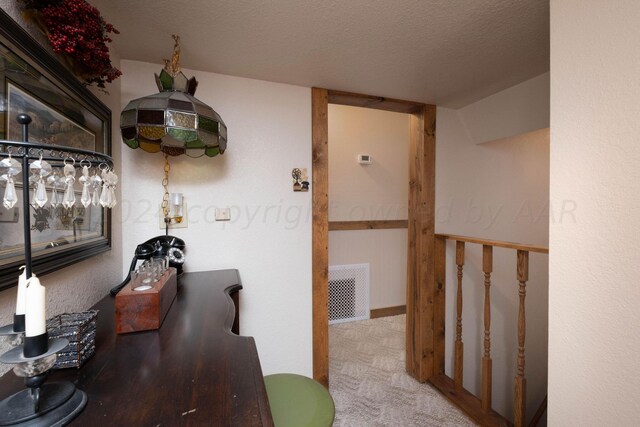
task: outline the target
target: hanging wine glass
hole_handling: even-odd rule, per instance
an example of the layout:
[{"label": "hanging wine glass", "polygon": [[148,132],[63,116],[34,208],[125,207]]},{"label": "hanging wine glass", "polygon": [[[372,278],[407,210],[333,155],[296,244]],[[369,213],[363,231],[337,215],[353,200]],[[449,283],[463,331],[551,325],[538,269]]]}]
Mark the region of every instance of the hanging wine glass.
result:
[{"label": "hanging wine glass", "polygon": [[42,154],[40,154],[40,158],[30,164],[30,170],[32,174],[31,180],[35,181],[35,186],[33,200],[34,203],[41,208],[47,203],[48,199],[44,178],[50,175],[52,171],[52,167],[49,163],[42,159]]},{"label": "hanging wine glass", "polygon": [[[73,186],[75,182],[75,177],[76,171],[74,166],[76,161],[72,158],[67,158],[64,162],[64,166],[63,170],[66,187],[63,199],[62,204],[65,208],[71,208],[75,203],[76,199]],[[67,163],[67,161],[71,161],[73,163]]]},{"label": "hanging wine glass", "polygon": [[102,183],[102,178],[98,175],[97,168],[91,178],[91,185],[93,189],[92,200],[92,205],[97,206],[100,202],[101,191]]},{"label": "hanging wine glass", "polygon": [[47,183],[51,186],[51,194],[50,203],[52,207],[56,207],[62,203],[62,198],[60,193],[58,193],[58,190],[63,189],[65,185],[63,181],[62,172],[59,168],[55,168],[52,172],[47,179]]},{"label": "hanging wine glass", "polygon": [[117,202],[115,191],[118,181],[118,177],[116,173],[111,169],[108,173],[109,183],[109,187],[111,204],[107,207],[112,208],[116,206]]},{"label": "hanging wine glass", "polygon": [[117,202],[115,194],[115,188],[118,182],[118,178],[116,174],[105,164],[101,164],[100,169],[103,171],[101,172],[103,184],[102,191],[100,198],[100,204],[104,207],[109,208],[113,208]]},{"label": "hanging wine glass", "polygon": [[100,165],[102,182],[103,183],[102,187],[102,191],[100,197],[100,202],[101,206],[106,207],[110,204],[110,193],[108,190],[108,166],[104,163]]},{"label": "hanging wine glass", "polygon": [[3,199],[3,205],[6,209],[10,209],[14,207],[18,200],[13,177],[17,175],[22,171],[22,167],[20,163],[11,157],[11,152],[9,152],[9,157],[0,161],[0,179],[7,181]]},{"label": "hanging wine glass", "polygon": [[[83,187],[82,194],[80,199],[82,204],[85,208],[89,206],[92,201],[90,192],[91,178],[89,175],[89,169],[90,163],[84,159],[83,159],[80,164],[82,167],[82,175],[79,179],[80,183],[82,183]],[[83,165],[83,162],[87,162],[87,164]]]}]

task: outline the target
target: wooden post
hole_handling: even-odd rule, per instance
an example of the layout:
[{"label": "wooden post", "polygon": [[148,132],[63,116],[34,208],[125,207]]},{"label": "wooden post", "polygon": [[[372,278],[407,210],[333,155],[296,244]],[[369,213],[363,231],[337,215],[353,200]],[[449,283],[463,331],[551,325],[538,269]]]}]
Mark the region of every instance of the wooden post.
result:
[{"label": "wooden post", "polygon": [[526,380],[524,376],[525,364],[525,345],[526,325],[525,310],[526,282],[528,281],[529,259],[529,251],[517,250],[517,277],[519,284],[519,303],[518,326],[518,344],[517,367],[517,373],[515,379],[514,414],[514,423],[515,427],[520,427],[525,426],[526,404]]},{"label": "wooden post", "polygon": [[492,265],[492,259],[493,247],[488,245],[483,245],[483,265],[485,292],[484,305],[484,354],[482,360],[482,409],[486,412],[491,411],[492,389],[492,360],[490,354],[491,349],[490,334],[491,317],[490,302],[490,292]]},{"label": "wooden post", "polygon": [[435,270],[436,264],[435,257],[435,158],[436,106],[426,105],[410,115],[409,166],[408,242],[407,298],[406,367],[408,373],[422,383],[426,381],[438,371],[440,361],[436,359],[438,326],[438,314],[435,309],[438,300]]},{"label": "wooden post", "polygon": [[408,163],[409,177],[408,220],[407,278],[406,295],[406,305],[407,309],[406,318],[406,372],[417,380],[419,376],[419,361],[417,356],[420,327],[416,324],[417,314],[420,308],[417,304],[419,291],[417,245],[418,234],[417,207],[419,195],[418,175],[418,148],[421,143],[421,124],[418,116],[410,115],[409,165]]},{"label": "wooden post", "polygon": [[457,319],[456,328],[454,370],[454,378],[456,389],[461,390],[463,387],[463,360],[464,348],[462,338],[462,320],[463,300],[462,285],[464,260],[465,258],[465,243],[461,241],[456,241],[456,253],[457,275],[458,280],[457,285]]},{"label": "wooden post", "polygon": [[315,380],[328,387],[328,263],[328,99],[328,94],[326,89],[312,88],[312,187],[313,209],[312,232],[313,259],[312,264],[313,309],[312,318],[314,356],[313,361],[313,375]]}]

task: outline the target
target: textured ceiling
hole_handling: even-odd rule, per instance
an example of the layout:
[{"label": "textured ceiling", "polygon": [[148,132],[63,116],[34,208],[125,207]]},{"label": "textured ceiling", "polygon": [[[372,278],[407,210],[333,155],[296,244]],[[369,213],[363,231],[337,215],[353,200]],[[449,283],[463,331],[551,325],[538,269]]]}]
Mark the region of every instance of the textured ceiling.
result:
[{"label": "textured ceiling", "polygon": [[122,58],[158,63],[170,57],[173,44],[171,33],[180,34],[182,43],[181,64],[187,68],[310,87],[314,86],[437,104],[457,108],[549,70],[549,0],[201,0],[90,0],[122,33],[115,37],[114,45]]}]

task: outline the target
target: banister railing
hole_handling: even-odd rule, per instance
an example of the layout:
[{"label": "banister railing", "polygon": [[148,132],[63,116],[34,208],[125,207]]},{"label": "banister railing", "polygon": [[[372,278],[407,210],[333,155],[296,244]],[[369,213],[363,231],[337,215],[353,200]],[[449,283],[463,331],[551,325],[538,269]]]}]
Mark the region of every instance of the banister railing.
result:
[{"label": "banister railing", "polygon": [[487,239],[472,237],[449,234],[436,234],[436,238],[441,238],[448,240],[471,243],[496,247],[526,251],[547,254],[549,253],[549,248],[537,245],[525,244],[503,241]]},{"label": "banister railing", "polygon": [[[444,374],[432,377],[431,382],[476,421],[483,425],[509,425],[508,421],[493,410],[491,405],[492,387],[491,326],[491,275],[493,271],[493,248],[498,247],[516,250],[516,277],[518,285],[519,303],[517,325],[517,363],[514,384],[514,426],[519,427],[525,426],[526,418],[525,339],[526,326],[525,303],[527,282],[529,278],[529,252],[549,254],[548,248],[539,246],[448,234],[436,234],[436,247],[444,248],[447,240],[455,241],[457,274],[456,311],[456,323],[454,353],[453,380]],[[463,282],[465,258],[465,247],[467,243],[482,245],[482,268],[484,276],[484,310],[483,349],[481,363],[481,394],[480,399],[463,388],[464,371],[463,373],[464,347],[462,336]],[[439,250],[435,267],[436,271],[444,271],[446,266],[446,250]]]}]

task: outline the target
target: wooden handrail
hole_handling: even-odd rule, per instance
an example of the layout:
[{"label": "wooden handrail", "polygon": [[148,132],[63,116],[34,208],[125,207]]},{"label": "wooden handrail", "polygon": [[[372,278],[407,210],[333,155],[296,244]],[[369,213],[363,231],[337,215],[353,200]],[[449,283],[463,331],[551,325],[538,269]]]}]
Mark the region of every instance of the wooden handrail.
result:
[{"label": "wooden handrail", "polygon": [[445,239],[489,246],[506,248],[511,249],[547,254],[549,253],[549,249],[546,247],[536,245],[516,243],[504,241],[495,240],[464,236],[449,234],[436,234],[436,237],[440,237]]}]

